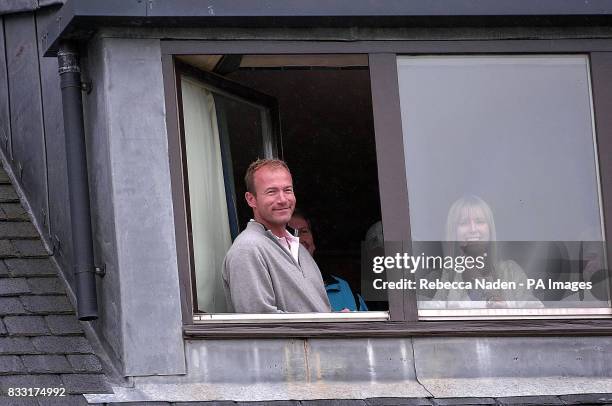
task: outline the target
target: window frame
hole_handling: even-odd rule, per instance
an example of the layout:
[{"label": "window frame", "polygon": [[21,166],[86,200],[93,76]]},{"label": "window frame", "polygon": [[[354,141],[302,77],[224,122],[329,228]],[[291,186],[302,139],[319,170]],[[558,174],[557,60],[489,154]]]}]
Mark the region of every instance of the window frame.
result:
[{"label": "window frame", "polygon": [[[407,182],[405,172],[396,170],[405,166],[396,57],[401,54],[415,55],[554,54],[587,54],[589,58],[594,111],[604,232],[608,257],[612,254],[612,120],[612,114],[605,115],[600,112],[612,111],[612,39],[577,39],[537,40],[392,41],[358,41],[352,42],[326,41],[228,40],[217,41],[197,40],[161,40],[162,64],[170,165],[184,336],[189,338],[302,337],[378,337],[445,336],[598,335],[612,334],[612,318],[594,318],[552,319],[463,320],[441,321],[419,320],[415,292],[411,290],[389,292],[389,320],[360,322],[255,322],[194,324],[191,294],[192,286],[183,172],[178,105],[176,55],[205,54],[225,55],[232,54],[368,54],[382,218],[386,241],[411,241]],[[411,274],[397,275],[409,279]]]}]

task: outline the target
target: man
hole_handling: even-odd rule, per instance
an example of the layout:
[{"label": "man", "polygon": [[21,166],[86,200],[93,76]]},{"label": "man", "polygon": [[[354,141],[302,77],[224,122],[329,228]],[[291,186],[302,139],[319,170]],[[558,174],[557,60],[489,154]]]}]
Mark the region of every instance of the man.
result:
[{"label": "man", "polygon": [[283,161],[274,158],[254,161],[247,170],[245,177],[247,191],[245,195],[247,203],[253,210],[253,218],[235,240],[225,258],[223,271],[224,289],[230,310],[239,313],[323,312],[331,312],[319,269],[307,250],[299,242],[299,238],[292,236],[285,228],[292,216],[296,203],[290,171]]},{"label": "man", "polygon": [[[331,274],[322,272],[322,276],[332,311],[367,311],[368,309],[364,301],[360,295],[354,293],[346,280]],[[291,219],[288,224],[291,227],[296,230],[299,237],[299,241],[308,251],[313,258],[316,247],[310,222],[302,212],[295,210]]]}]

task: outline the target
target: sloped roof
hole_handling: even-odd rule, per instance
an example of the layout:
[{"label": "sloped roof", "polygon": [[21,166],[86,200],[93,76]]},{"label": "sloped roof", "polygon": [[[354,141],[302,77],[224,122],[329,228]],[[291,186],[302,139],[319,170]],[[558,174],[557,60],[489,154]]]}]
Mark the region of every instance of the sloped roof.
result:
[{"label": "sloped roof", "polygon": [[57,269],[50,259],[36,229],[32,224],[4,170],[0,168],[0,394],[0,404],[5,404],[8,388],[64,388],[66,397],[56,399],[61,404],[87,404],[82,393],[99,393],[110,391],[100,361],[94,353],[75,314],[74,310],[66,294],[63,281],[58,277]]}]

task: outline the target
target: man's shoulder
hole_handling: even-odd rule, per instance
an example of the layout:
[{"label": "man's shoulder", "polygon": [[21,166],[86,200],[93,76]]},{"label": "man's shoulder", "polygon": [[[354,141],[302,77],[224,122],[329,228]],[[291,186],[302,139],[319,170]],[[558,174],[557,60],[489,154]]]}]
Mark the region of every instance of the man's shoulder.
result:
[{"label": "man's shoulder", "polygon": [[234,243],[242,244],[246,243],[269,240],[269,238],[264,230],[260,230],[255,227],[249,223],[249,226],[242,231],[237,237]]},{"label": "man's shoulder", "polygon": [[263,244],[267,244],[270,239],[264,233],[254,229],[252,227],[248,227],[244,230],[237,236],[229,250],[228,253],[229,254],[234,251],[241,250],[246,250],[250,251],[259,249]]}]

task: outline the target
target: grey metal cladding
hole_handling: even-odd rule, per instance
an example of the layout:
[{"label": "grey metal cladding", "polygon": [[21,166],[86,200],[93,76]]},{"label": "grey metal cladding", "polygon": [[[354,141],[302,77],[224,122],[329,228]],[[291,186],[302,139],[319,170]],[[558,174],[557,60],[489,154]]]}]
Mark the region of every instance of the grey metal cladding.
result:
[{"label": "grey metal cladding", "polygon": [[519,337],[421,338],[414,338],[415,367],[420,379],[519,377],[566,376],[589,377],[612,377],[612,343],[608,337],[594,337]]},{"label": "grey metal cladding", "polygon": [[[47,160],[47,176],[48,190],[50,245],[52,247],[54,256],[63,270],[71,270],[72,248],[71,222],[69,212],[69,201],[68,188],[66,180],[66,157],[64,128],[57,58],[49,58],[43,57],[43,50],[39,46],[39,58],[45,134],[46,155],[51,158]],[[47,26],[53,19],[55,8],[49,8],[37,12],[36,20],[38,28]],[[73,272],[63,272],[69,284],[73,285]]]},{"label": "grey metal cladding", "polygon": [[4,17],[5,27],[7,63],[9,83],[13,156],[14,160],[12,164],[13,170],[20,179],[25,194],[30,204],[34,215],[41,227],[48,231],[48,222],[46,218],[48,211],[47,203],[46,164],[41,92],[38,59],[36,26],[34,16],[28,12]]},{"label": "grey metal cladding", "polygon": [[10,125],[9,94],[9,86],[6,66],[5,49],[4,24],[4,18],[0,17],[0,147],[8,158],[11,158],[10,147],[10,140],[11,136]]},{"label": "grey metal cladding", "polygon": [[42,7],[59,4],[63,4],[65,0],[2,0],[0,3],[0,15],[14,13],[32,11]]}]

